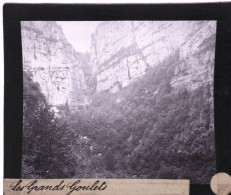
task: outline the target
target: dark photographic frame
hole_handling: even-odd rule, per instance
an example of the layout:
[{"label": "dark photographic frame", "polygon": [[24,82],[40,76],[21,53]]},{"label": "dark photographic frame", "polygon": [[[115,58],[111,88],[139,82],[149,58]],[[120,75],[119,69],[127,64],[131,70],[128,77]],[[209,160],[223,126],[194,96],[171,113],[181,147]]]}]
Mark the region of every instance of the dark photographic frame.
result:
[{"label": "dark photographic frame", "polygon": [[[4,178],[21,178],[22,137],[23,99],[22,59],[21,44],[21,34],[20,21],[53,21],[78,21],[87,20],[91,21],[104,20],[217,20],[216,48],[215,57],[214,88],[214,107],[216,151],[216,156],[217,172],[225,172],[231,175],[231,158],[230,154],[231,148],[231,134],[230,130],[231,126],[231,105],[230,101],[231,95],[231,69],[230,65],[231,61],[231,3],[206,3],[204,4],[154,4],[150,5],[140,4],[107,5],[91,4],[14,4],[5,4],[3,9],[4,13],[4,74],[5,78],[4,99]],[[194,184],[190,186],[190,194],[213,194],[209,185],[196,185]]]}]

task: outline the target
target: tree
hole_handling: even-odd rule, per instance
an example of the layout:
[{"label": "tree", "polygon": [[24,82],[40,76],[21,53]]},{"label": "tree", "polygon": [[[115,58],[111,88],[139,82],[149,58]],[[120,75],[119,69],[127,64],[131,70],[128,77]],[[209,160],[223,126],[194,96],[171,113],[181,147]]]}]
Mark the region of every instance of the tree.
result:
[{"label": "tree", "polygon": [[[23,156],[22,161],[23,165],[22,170],[22,176],[25,178],[59,178],[70,177],[74,176],[76,167],[75,157],[73,156],[74,152],[73,151],[78,145],[77,143],[73,144],[74,140],[74,135],[71,129],[65,124],[60,123],[54,116],[54,113],[50,111],[50,107],[48,106],[44,97],[40,91],[38,84],[33,82],[28,73],[24,72],[24,83],[23,94],[24,98],[23,121]],[[71,147],[76,144],[75,148]]]}]

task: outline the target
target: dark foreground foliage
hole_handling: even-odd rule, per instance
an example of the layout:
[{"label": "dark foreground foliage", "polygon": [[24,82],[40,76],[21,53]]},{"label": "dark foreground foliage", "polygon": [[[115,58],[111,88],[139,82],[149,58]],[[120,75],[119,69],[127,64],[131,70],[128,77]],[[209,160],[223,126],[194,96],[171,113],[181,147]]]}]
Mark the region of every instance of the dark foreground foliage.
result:
[{"label": "dark foreground foliage", "polygon": [[69,167],[75,167],[75,158],[69,153],[72,153],[75,145],[73,138],[73,132],[69,130],[65,123],[61,123],[56,119],[54,117],[54,113],[51,112],[49,107],[46,102],[44,97],[41,93],[39,89],[39,84],[32,82],[32,81],[27,73],[24,73],[24,106],[23,115],[24,113],[23,122],[23,147],[22,170],[22,178],[51,178],[70,177],[75,174],[75,169],[69,169]]},{"label": "dark foreground foliage", "polygon": [[[170,84],[178,58],[176,54],[155,69],[150,68],[144,77],[138,79],[133,83],[115,94],[111,94],[107,92],[95,94],[91,104],[88,109],[73,114],[67,109],[63,109],[63,118],[55,119],[46,104],[37,103],[30,106],[26,104],[24,111],[24,138],[23,147],[24,177],[32,177],[36,176],[49,178],[62,177],[79,177],[86,178],[90,177],[125,178],[162,178],[175,179],[179,178],[190,179],[190,183],[208,183],[211,177],[215,172],[215,154],[214,131],[211,119],[213,115],[209,99],[211,95],[209,83],[200,87],[193,91],[185,90],[174,92]],[[36,97],[42,95],[37,92]],[[64,121],[69,126],[63,125]]]}]

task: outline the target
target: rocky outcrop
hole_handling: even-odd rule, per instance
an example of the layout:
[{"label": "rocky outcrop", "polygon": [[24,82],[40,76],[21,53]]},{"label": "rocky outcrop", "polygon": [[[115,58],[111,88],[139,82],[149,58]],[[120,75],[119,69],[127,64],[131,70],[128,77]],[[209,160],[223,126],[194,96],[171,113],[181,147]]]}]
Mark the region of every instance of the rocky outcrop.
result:
[{"label": "rocky outcrop", "polygon": [[213,72],[216,24],[216,21],[167,21],[120,21],[116,22],[101,22],[92,38],[92,43],[91,64],[94,64],[94,71],[97,72],[97,92],[105,91],[116,92],[122,87],[129,85],[133,80],[145,74],[149,67],[154,67],[160,64],[169,57],[176,51],[179,51],[180,55],[180,62],[176,69],[174,78],[171,83],[173,88],[177,89],[185,87],[193,89],[197,87],[208,80],[211,80]]},{"label": "rocky outcrop", "polygon": [[206,98],[209,98],[209,128],[212,132],[214,128],[213,110],[214,112],[213,97],[213,81],[215,58],[216,21],[159,21],[120,21],[118,22],[104,22],[99,25],[92,39],[92,62],[95,66],[94,70],[97,72],[97,92],[108,91],[112,93],[117,92],[121,88],[127,86],[137,78],[143,76],[148,70],[151,67],[161,66],[162,62],[168,59],[177,52],[179,57],[176,61],[174,75],[171,80],[172,94],[186,89],[192,91],[202,86],[209,86],[209,93]]},{"label": "rocky outcrop", "polygon": [[[56,106],[67,104],[73,110],[89,105],[91,101],[91,95],[98,92],[107,91],[114,93],[133,82],[137,78],[143,76],[149,69],[158,66],[177,52],[179,55],[173,78],[171,80],[171,85],[175,92],[183,89],[194,90],[202,85],[209,84],[211,95],[213,92],[213,81],[215,46],[216,21],[109,21],[101,22],[97,27],[95,32],[92,37],[90,56],[85,57],[81,54],[76,52],[73,48],[67,41],[61,28],[56,22],[37,22],[21,22],[22,32],[22,40],[23,64],[24,70],[31,72],[33,76],[33,80],[39,83],[42,91],[47,99],[49,104]],[[211,106],[213,101],[211,98]]]},{"label": "rocky outcrop", "polygon": [[180,51],[179,49],[180,62],[175,70],[175,75],[171,82],[172,88],[180,88],[184,87],[190,90],[194,90],[202,85],[209,84],[212,88],[213,84],[213,78],[215,59],[215,50],[216,28],[216,23],[212,21],[206,22],[197,30],[194,33],[187,37],[187,39],[181,46]]},{"label": "rocky outcrop", "polygon": [[187,39],[182,45],[179,53],[180,61],[177,66],[175,70],[173,79],[171,80],[171,84],[175,92],[178,92],[178,90],[186,89],[192,91],[202,86],[209,86],[209,95],[207,94],[209,105],[209,122],[209,130],[212,131],[214,130],[214,107],[213,90],[215,57],[215,52],[216,30],[216,22],[212,21],[207,21],[209,22],[204,22],[202,26],[190,36]]},{"label": "rocky outcrop", "polygon": [[80,56],[67,41],[60,26],[55,22],[21,22],[22,47],[23,55],[23,69],[32,73],[32,79],[40,84],[41,91],[45,96],[49,104],[55,106],[60,106],[66,104],[68,104],[71,109],[75,109],[90,104],[90,99],[87,93],[87,86],[83,68],[84,65],[80,59]]}]

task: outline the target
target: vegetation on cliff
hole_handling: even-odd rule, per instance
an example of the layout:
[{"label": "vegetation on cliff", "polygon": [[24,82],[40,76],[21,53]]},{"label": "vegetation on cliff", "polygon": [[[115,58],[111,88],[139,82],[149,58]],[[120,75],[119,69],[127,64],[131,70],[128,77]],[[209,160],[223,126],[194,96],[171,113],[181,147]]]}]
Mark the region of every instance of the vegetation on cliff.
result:
[{"label": "vegetation on cliff", "polygon": [[[174,91],[170,84],[174,74],[175,67],[180,60],[177,52],[155,68],[149,68],[145,76],[137,78],[133,83],[114,94],[106,92],[95,93],[92,98],[92,102],[88,109],[71,113],[69,108],[63,107],[64,117],[56,119],[44,100],[31,103],[24,102],[23,172],[24,176],[30,178],[34,177],[57,178],[72,177],[81,178],[97,177],[128,178],[162,178],[175,179],[179,178],[190,179],[191,183],[209,183],[208,179],[215,173],[214,132],[210,121],[213,114],[209,100],[211,97],[209,84],[204,85],[193,91],[185,90]],[[29,101],[41,96],[38,85],[34,84],[26,75],[24,79],[24,94],[30,94]]]},{"label": "vegetation on cliff", "polygon": [[47,103],[44,96],[40,91],[38,83],[34,83],[31,79],[29,73],[23,72],[23,95],[24,99],[23,104],[23,143],[22,154],[23,152],[22,161],[22,178],[61,178],[70,177],[76,174],[75,169],[75,159],[73,155],[69,155],[79,146],[74,143],[73,137],[74,133],[69,129],[65,123],[61,123],[54,117],[54,113],[50,111],[50,107]]}]

